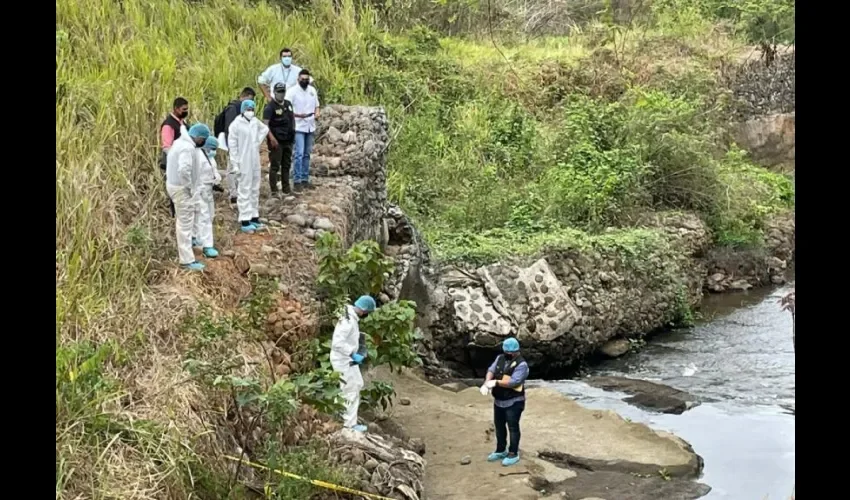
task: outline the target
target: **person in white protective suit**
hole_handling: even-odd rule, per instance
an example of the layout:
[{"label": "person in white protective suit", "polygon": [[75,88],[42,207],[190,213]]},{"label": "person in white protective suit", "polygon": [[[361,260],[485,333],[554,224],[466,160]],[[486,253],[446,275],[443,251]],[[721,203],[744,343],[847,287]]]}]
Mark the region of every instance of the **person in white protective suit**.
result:
[{"label": "person in white protective suit", "polygon": [[219,145],[218,140],[211,136],[205,142],[202,148],[198,151],[200,167],[200,178],[199,191],[197,197],[197,207],[195,214],[193,236],[193,247],[200,247],[205,257],[214,258],[218,256],[218,251],[214,248],[213,235],[213,223],[215,208],[213,193],[213,188],[221,182],[221,177],[217,169],[217,164],[215,160],[216,151]]},{"label": "person in white protective suit", "polygon": [[268,127],[259,119],[255,117],[255,104],[253,100],[244,100],[241,105],[241,113],[229,126],[227,138],[231,168],[238,172],[238,195],[237,199],[238,215],[242,232],[251,233],[265,226],[259,222],[259,196],[261,180],[260,153],[260,146],[267,136],[269,131]]},{"label": "person in white protective suit", "polygon": [[210,135],[208,126],[201,124],[195,124],[187,132],[175,140],[168,152],[166,160],[166,189],[175,207],[176,240],[180,265],[185,268],[199,271],[204,269],[204,265],[196,261],[192,247],[192,234],[197,200],[200,184],[200,158],[198,154],[199,149]]},{"label": "person in white protective suit", "polygon": [[365,385],[359,367],[367,356],[365,343],[361,337],[359,326],[359,320],[375,310],[376,302],[372,297],[364,295],[357,299],[353,305],[346,305],[344,312],[336,324],[332,338],[330,359],[333,369],[341,375],[341,390],[345,401],[346,407],[342,416],[344,427],[360,432],[366,432],[366,426],[357,424],[360,401],[360,392]]}]

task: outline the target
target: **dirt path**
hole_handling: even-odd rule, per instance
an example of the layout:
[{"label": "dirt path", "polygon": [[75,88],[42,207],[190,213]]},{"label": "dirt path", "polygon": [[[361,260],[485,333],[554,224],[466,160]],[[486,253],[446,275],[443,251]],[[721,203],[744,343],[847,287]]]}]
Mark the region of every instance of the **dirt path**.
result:
[{"label": "dirt path", "polygon": [[[426,491],[430,500],[511,498],[535,499],[551,493],[560,493],[561,498],[653,499],[657,498],[678,499],[698,498],[709,490],[705,485],[675,478],[696,477],[701,467],[701,461],[685,442],[671,435],[656,432],[643,425],[628,422],[612,412],[587,410],[565,397],[548,389],[529,389],[528,405],[522,421],[521,463],[508,469],[497,463],[487,463],[485,458],[494,448],[494,438],[489,430],[492,419],[492,401],[473,388],[456,393],[432,385],[411,374],[393,375],[377,369],[371,376],[393,382],[399,397],[411,399],[408,406],[396,405],[393,417],[411,436],[423,439],[426,445]],[[546,450],[563,454],[548,461],[538,458],[538,453]],[[460,465],[465,456],[472,458],[470,465]],[[527,474],[500,475],[507,472]],[[560,461],[563,468],[553,464]]]}]

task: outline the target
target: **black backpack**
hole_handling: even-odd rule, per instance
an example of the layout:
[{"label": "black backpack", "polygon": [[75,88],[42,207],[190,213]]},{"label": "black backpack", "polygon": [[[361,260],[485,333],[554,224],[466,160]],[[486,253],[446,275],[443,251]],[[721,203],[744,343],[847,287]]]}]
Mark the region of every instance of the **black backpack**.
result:
[{"label": "black backpack", "polygon": [[214,136],[217,137],[222,133],[226,133],[225,126],[225,116],[226,112],[230,105],[229,102],[223,109],[216,117],[214,121]]}]

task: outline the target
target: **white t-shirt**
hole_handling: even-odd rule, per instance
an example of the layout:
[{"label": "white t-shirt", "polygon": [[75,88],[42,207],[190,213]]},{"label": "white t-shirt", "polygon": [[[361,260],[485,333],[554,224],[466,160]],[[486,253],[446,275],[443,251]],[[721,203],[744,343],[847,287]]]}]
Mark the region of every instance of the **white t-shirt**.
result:
[{"label": "white t-shirt", "polygon": [[258,78],[258,83],[262,85],[268,85],[272,93],[275,85],[280,82],[285,83],[287,89],[297,85],[298,76],[302,68],[292,63],[289,68],[285,68],[282,63],[279,62],[268,67]]},{"label": "white t-shirt", "polygon": [[[294,115],[315,113],[319,105],[319,101],[316,89],[309,85],[306,90],[297,85],[288,89],[285,98],[288,101],[292,104]],[[315,114],[305,118],[296,118],[295,123],[296,132],[311,133],[315,131]]]}]

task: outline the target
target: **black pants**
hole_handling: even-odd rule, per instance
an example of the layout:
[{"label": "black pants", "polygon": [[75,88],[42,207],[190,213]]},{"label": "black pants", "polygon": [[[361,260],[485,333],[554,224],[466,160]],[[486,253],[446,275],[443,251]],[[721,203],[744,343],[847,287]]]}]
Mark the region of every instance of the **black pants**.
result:
[{"label": "black pants", "polygon": [[278,141],[278,147],[273,149],[269,146],[269,159],[270,163],[269,176],[270,188],[272,193],[278,192],[277,183],[280,178],[282,184],[284,193],[290,193],[289,174],[292,159],[293,145],[292,141]]},{"label": "black pants", "polygon": [[519,401],[507,408],[503,408],[494,405],[494,419],[496,438],[496,452],[500,453],[505,451],[507,443],[508,431],[510,432],[510,445],[508,449],[509,454],[516,455],[518,452],[520,439],[521,435],[519,422],[525,407],[525,401]]}]

